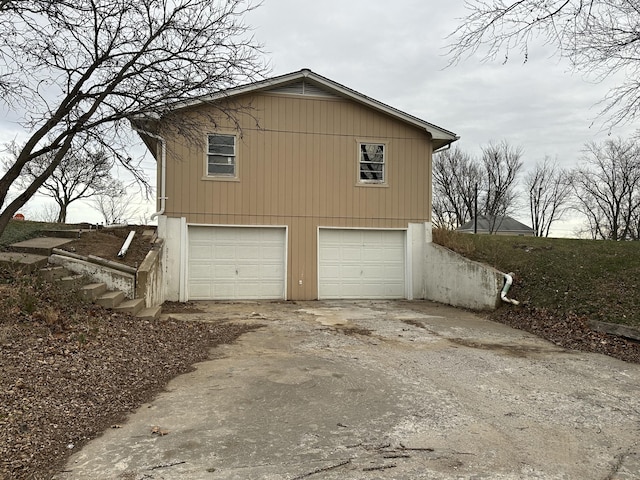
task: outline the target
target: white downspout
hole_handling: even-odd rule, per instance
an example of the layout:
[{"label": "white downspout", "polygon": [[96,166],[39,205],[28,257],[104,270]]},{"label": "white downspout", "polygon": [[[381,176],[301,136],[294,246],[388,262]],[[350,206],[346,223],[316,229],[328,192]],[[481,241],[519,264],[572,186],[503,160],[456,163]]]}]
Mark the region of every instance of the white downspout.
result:
[{"label": "white downspout", "polygon": [[500,295],[502,300],[505,302],[510,303],[514,305],[518,305],[521,303],[516,300],[507,298],[507,294],[513,282],[513,272],[508,273],[504,274],[505,283]]},{"label": "white downspout", "polygon": [[160,197],[159,195],[160,203],[160,210],[151,215],[150,220],[153,220],[157,217],[164,214],[166,205],[166,140],[161,136],[139,128],[132,123],[132,128],[136,131],[161,141],[161,159],[160,163],[161,173]]}]

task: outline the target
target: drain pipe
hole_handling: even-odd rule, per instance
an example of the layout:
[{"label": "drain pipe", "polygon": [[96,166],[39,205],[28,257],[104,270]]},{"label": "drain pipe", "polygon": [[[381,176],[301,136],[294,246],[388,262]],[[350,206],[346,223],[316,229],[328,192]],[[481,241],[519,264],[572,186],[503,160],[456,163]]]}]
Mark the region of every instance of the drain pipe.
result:
[{"label": "drain pipe", "polygon": [[131,122],[132,128],[137,132],[156,139],[161,142],[161,159],[160,163],[161,173],[160,197],[159,195],[160,203],[160,210],[151,215],[150,220],[153,220],[157,217],[164,214],[166,203],[166,140],[161,136],[137,127],[133,122]]},{"label": "drain pipe", "polygon": [[500,294],[502,301],[515,305],[519,305],[521,303],[516,300],[507,298],[507,294],[513,282],[513,278],[514,272],[509,273],[504,275],[505,283],[503,288]]},{"label": "drain pipe", "polygon": [[121,258],[125,256],[131,244],[135,234],[135,230],[132,230],[128,235],[121,249],[117,255],[117,256]]}]

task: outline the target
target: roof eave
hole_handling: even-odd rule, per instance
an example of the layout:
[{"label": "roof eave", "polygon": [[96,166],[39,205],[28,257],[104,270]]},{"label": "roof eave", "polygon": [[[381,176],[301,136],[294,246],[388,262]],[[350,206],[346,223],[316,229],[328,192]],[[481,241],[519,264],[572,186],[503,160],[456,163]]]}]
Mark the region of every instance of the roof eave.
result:
[{"label": "roof eave", "polygon": [[228,89],[203,97],[174,104],[170,110],[179,110],[234,97],[249,93],[266,90],[302,79],[308,79],[320,85],[338,95],[352,100],[398,119],[423,130],[430,134],[434,143],[434,151],[442,148],[458,140],[460,137],[454,133],[401,111],[315,73],[308,69],[303,69],[299,71],[241,86]]}]

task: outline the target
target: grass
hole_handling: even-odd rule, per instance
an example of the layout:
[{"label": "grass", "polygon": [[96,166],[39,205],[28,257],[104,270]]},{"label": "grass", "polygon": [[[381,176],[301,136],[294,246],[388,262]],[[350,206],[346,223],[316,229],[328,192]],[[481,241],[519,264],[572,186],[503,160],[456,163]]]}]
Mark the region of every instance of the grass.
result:
[{"label": "grass", "polygon": [[6,248],[8,245],[35,237],[37,237],[41,231],[49,229],[56,229],[73,228],[76,226],[67,224],[27,221],[22,221],[10,220],[10,221],[6,228],[0,237],[0,250]]},{"label": "grass", "polygon": [[441,231],[434,231],[434,241],[471,259],[488,264],[503,272],[515,272],[515,280],[509,296],[535,307],[547,309],[560,314],[573,313],[595,320],[636,326],[640,326],[640,242],[621,242],[594,240],[560,239],[486,235],[472,235]]}]

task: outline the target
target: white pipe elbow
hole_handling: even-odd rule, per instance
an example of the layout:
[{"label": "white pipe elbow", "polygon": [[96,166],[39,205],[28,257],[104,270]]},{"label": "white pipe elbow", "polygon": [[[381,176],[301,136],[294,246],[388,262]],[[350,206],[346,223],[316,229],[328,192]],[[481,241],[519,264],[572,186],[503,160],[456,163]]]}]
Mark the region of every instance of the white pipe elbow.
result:
[{"label": "white pipe elbow", "polygon": [[505,283],[501,292],[500,297],[501,295],[501,300],[507,303],[510,303],[514,305],[518,305],[521,303],[516,300],[508,298],[507,294],[510,288],[513,283],[513,273],[512,272],[504,274]]}]

